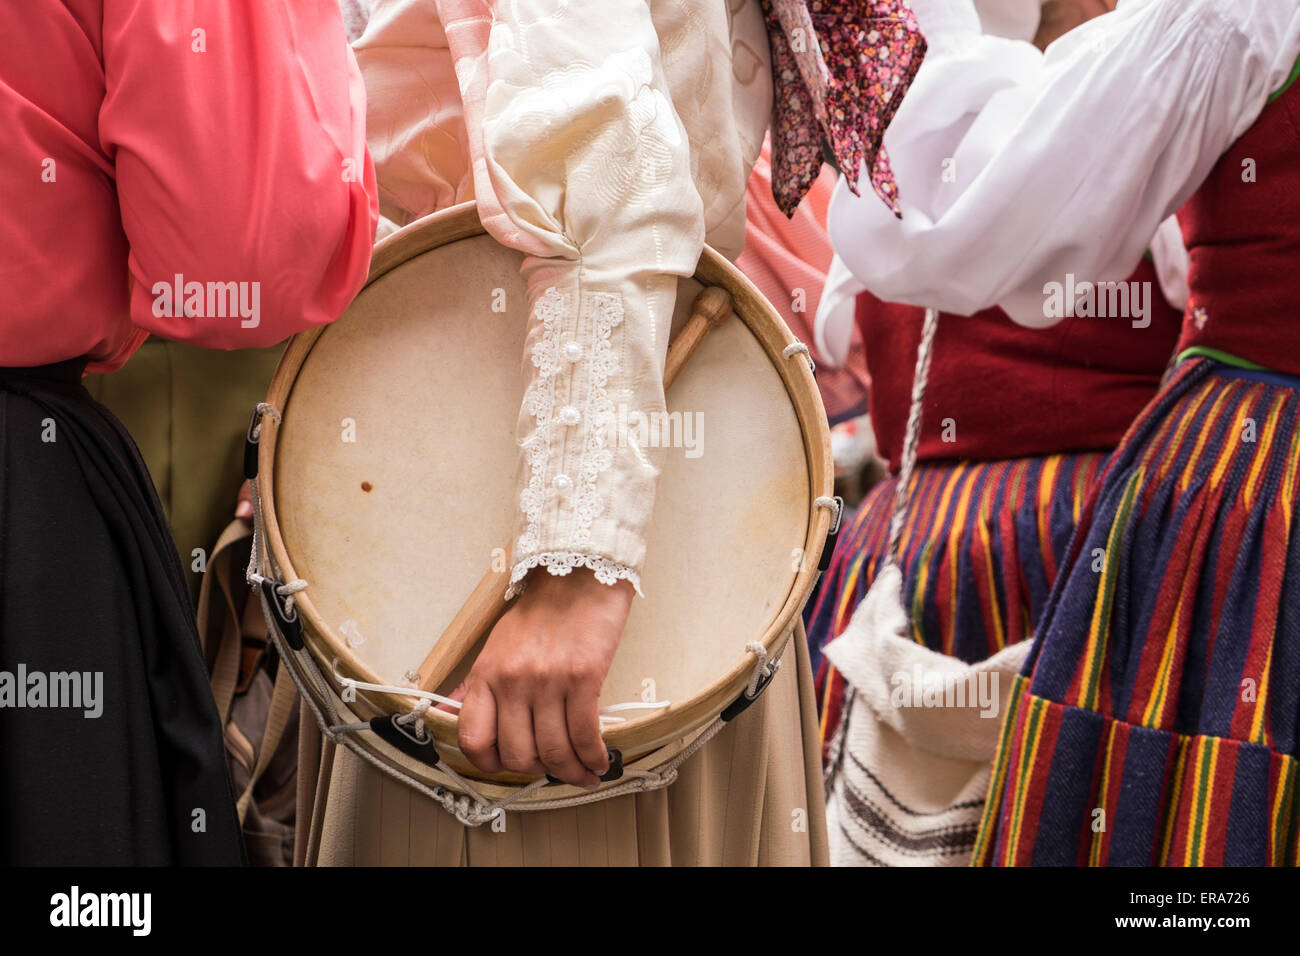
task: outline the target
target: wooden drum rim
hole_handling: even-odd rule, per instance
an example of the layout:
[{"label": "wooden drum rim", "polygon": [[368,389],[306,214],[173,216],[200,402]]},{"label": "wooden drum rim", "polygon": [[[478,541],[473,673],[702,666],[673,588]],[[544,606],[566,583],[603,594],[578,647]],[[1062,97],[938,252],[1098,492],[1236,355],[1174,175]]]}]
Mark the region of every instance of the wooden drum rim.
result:
[{"label": "wooden drum rim", "polygon": [[[785,358],[782,351],[798,341],[756,287],[728,261],[706,245],[693,278],[701,284],[722,286],[733,296],[735,319],[745,323],[782,379],[800,427],[809,471],[810,509],[802,563],[782,607],[758,640],[772,653],[792,629],[818,575],[816,556],[821,554],[833,517],[831,509],[814,507],[812,499],[832,495],[834,478],[828,422],[812,372],[802,353]],[[686,735],[710,721],[742,693],[752,673],[753,659],[738,648],[736,665],[730,673],[682,704],[605,729],[603,735],[608,746],[622,748],[628,761]],[[487,234],[471,201],[442,210],[407,226],[376,244],[366,288],[400,265],[424,253],[460,240]],[[316,610],[309,587],[295,595],[295,605],[304,622],[305,642],[336,694],[340,689],[332,675],[335,659],[341,672],[364,682],[387,683],[392,679],[372,672]],[[274,418],[264,416],[258,453],[258,475],[268,479],[259,483],[265,543],[284,581],[298,577],[277,523],[275,491],[275,457],[279,428]],[[295,335],[285,349],[270,384],[267,402],[284,414],[295,380],[326,325]],[[382,714],[410,712],[417,699],[411,696],[359,691],[352,709],[365,719]],[[446,747],[457,748],[457,717],[446,712],[430,709],[424,716],[426,727]],[[512,774],[486,775],[473,771],[478,777],[503,782],[525,782],[528,778]],[[471,769],[457,750],[451,763],[459,769]]]}]

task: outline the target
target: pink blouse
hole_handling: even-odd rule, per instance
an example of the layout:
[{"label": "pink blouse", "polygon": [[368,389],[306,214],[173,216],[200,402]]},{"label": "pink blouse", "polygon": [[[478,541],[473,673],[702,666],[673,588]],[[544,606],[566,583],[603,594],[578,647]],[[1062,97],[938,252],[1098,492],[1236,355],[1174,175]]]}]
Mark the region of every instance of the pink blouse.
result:
[{"label": "pink blouse", "polygon": [[746,244],[736,263],[781,315],[794,334],[812,348],[817,366],[816,379],[828,415],[833,422],[860,408],[865,402],[869,382],[860,332],[855,328],[851,329],[849,354],[837,363],[821,353],[815,342],[813,319],[817,313],[833,254],[826,226],[827,209],[838,177],[832,167],[825,165],[790,219],[781,212],[773,195],[770,142],[766,142],[747,182]]},{"label": "pink blouse", "polygon": [[365,140],[365,94],[334,0],[264,3],[251,0],[54,0],[6,5],[7,38],[0,51],[0,250],[0,367],[33,366],[89,355],[93,372],[119,368],[149,333],[213,348],[260,347],[338,317],[365,280],[378,213],[377,187]]}]

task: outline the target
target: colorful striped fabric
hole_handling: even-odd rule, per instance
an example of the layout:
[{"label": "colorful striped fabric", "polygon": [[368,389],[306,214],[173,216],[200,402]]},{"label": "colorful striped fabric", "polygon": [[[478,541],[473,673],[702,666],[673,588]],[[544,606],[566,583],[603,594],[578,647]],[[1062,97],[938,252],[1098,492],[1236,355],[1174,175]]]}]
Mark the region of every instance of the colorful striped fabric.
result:
[{"label": "colorful striped fabric", "polygon": [[[899,548],[905,601],[910,609],[914,639],[931,649],[974,664],[1031,635],[1033,622],[1044,607],[1086,495],[1106,458],[1100,453],[1090,453],[1008,461],[917,467],[908,496],[908,512]],[[884,560],[896,481],[891,479],[872,489],[850,526],[841,533],[832,563],[809,607],[808,632],[821,709],[823,756],[839,723],[844,693],[844,681],[822,658],[822,646],[843,632]]]},{"label": "colorful striped fabric", "polygon": [[1181,364],[1171,381],[1134,426],[1104,472],[1039,626],[1039,636],[1008,712],[974,862],[1007,865],[1295,865],[1300,847],[1300,801],[1296,800],[1300,673],[1300,545],[1292,534],[1300,445],[1300,382],[1198,359]]}]

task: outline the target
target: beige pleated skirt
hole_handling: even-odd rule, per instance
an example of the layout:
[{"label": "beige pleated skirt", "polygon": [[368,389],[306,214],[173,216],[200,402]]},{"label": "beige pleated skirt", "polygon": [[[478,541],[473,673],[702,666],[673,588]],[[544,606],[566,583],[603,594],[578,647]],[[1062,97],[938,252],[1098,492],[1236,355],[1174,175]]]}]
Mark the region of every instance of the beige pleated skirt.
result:
[{"label": "beige pleated skirt", "polygon": [[465,827],[437,804],[363,762],[348,750],[325,743],[310,716],[304,719],[300,735],[298,864],[329,866],[664,866],[668,865],[777,866],[827,865],[828,853],[814,692],[802,624],[789,639],[782,667],[762,697],[683,764],[676,782],[664,790],[614,798],[575,808],[507,814],[505,831]]}]

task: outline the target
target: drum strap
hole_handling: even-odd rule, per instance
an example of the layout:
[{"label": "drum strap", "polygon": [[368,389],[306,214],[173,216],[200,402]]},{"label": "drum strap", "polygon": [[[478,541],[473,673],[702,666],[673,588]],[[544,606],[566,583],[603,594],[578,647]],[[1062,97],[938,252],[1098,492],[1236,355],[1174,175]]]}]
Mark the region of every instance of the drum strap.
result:
[{"label": "drum strap", "polygon": [[[211,581],[215,580],[226,606],[221,619],[221,632],[216,638],[219,642],[217,649],[205,648],[207,653],[215,656],[210,682],[222,726],[226,726],[239,684],[241,645],[245,636],[256,631],[256,618],[243,627],[243,607],[237,599],[232,585],[230,561],[225,559],[225,550],[246,536],[245,527],[236,520],[226,528],[213,549],[213,558],[209,565],[210,574],[201,590],[197,614],[200,621],[210,624]],[[243,821],[252,802],[254,789],[277,751],[292,712],[295,694],[293,685],[282,664],[277,669],[265,725],[248,781],[236,804],[239,820]],[[211,642],[213,634],[205,629],[205,638]]]},{"label": "drum strap", "polygon": [[282,662],[276,676],[267,717],[267,723],[257,759],[248,783],[238,800],[236,807],[240,822],[244,820],[256,785],[279,747],[280,742],[293,710],[296,693],[293,682],[286,675],[287,669]]},{"label": "drum strap", "polygon": [[[873,593],[886,586],[886,582],[899,582],[897,587],[890,587],[897,592],[884,599],[901,608],[905,620],[910,616],[902,600],[899,555],[900,540],[906,513],[909,487],[916,467],[923,407],[939,313],[937,309],[927,309],[924,318],[921,339],[918,346],[910,406],[899,473],[896,483],[886,556],[863,603],[872,602]],[[828,746],[825,767],[825,782],[829,787],[838,769],[845,744],[847,720],[841,720]],[[843,713],[847,713],[855,695],[854,686],[849,683],[842,704]],[[899,572],[895,575],[883,573],[892,566]]]},{"label": "drum strap", "polygon": [[925,314],[921,340],[918,349],[909,414],[900,471],[896,486],[893,513],[891,519],[886,563],[898,564],[898,550],[906,511],[908,490],[916,465],[923,405],[939,314],[936,309],[928,309]]},{"label": "drum strap", "polygon": [[[242,523],[235,521],[225,529],[214,546],[208,564],[209,572],[200,591],[196,617],[201,623],[201,637],[204,642],[204,650],[212,670],[210,684],[222,727],[226,724],[239,681],[241,665],[241,606],[235,594],[232,579],[234,561],[226,561],[225,550],[248,534]],[[211,620],[214,582],[224,604],[223,612],[220,616],[220,634],[214,633]],[[216,639],[216,647],[211,646]]]}]

